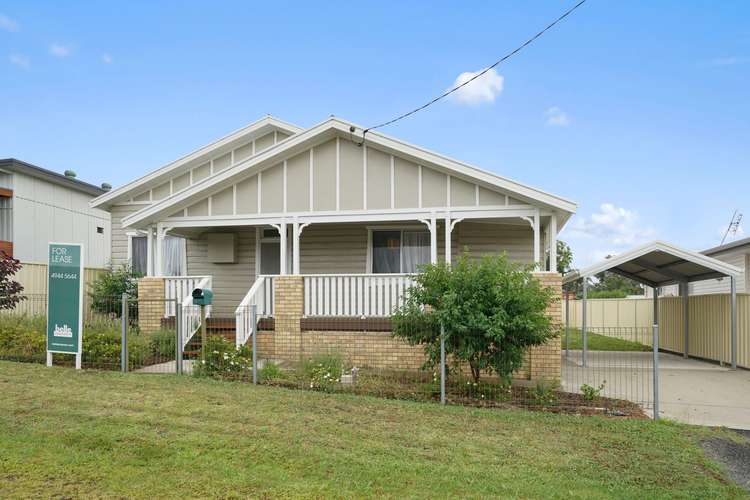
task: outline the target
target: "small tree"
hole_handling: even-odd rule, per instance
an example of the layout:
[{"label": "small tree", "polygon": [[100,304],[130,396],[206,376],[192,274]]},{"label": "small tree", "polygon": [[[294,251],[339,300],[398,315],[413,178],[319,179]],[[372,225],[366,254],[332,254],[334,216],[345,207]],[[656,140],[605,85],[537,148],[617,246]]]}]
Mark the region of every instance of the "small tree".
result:
[{"label": "small tree", "polygon": [[443,263],[425,266],[420,274],[415,276],[416,286],[407,289],[404,305],[393,316],[394,335],[404,339],[412,345],[423,344],[428,358],[426,366],[436,366],[440,359],[440,324],[444,324],[446,353],[458,361],[469,363],[474,382],[478,382],[482,371],[493,372],[508,384],[513,372],[522,366],[525,353],[529,347],[543,344],[558,334],[545,311],[554,299],[551,289],[544,287],[532,274],[533,267],[509,262],[505,254],[495,257],[488,256],[476,261],[464,254],[450,266]]},{"label": "small tree", "polygon": [[92,300],[91,306],[94,311],[107,314],[113,314],[119,317],[121,314],[121,297],[123,293],[127,293],[131,298],[137,298],[138,291],[137,280],[141,275],[133,272],[129,265],[122,265],[118,270],[111,267],[104,273],[98,276],[96,280],[91,284],[89,294]]},{"label": "small tree", "polygon": [[0,310],[5,309],[13,309],[21,301],[27,298],[20,293],[24,290],[22,285],[13,279],[15,275],[22,267],[20,261],[10,256],[3,251],[0,254]]}]

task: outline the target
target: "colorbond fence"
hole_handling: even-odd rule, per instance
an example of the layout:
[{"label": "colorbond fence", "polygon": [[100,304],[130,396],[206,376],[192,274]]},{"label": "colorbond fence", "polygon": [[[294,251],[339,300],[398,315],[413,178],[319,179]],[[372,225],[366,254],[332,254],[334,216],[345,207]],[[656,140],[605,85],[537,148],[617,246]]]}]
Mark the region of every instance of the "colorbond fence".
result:
[{"label": "colorbond fence", "polygon": [[[690,296],[688,344],[690,356],[728,363],[731,361],[730,332],[730,324],[731,299],[729,294]],[[611,336],[621,336],[618,334],[631,329],[650,328],[653,323],[653,299],[589,299],[587,303],[587,325],[599,333],[611,331]],[[684,354],[684,332],[683,297],[665,297],[659,299],[660,325],[660,346],[665,350]],[[750,294],[737,294],[737,364],[745,368],[750,368]],[[571,328],[582,328],[582,300],[571,300],[569,304]],[[563,303],[563,315],[566,308]]]}]

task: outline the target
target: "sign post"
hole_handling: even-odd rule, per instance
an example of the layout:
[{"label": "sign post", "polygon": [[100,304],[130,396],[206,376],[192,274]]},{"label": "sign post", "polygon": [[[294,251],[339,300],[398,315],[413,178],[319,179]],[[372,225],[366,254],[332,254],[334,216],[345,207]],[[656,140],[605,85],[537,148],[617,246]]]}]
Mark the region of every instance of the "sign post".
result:
[{"label": "sign post", "polygon": [[47,322],[47,365],[52,366],[52,353],[75,354],[76,358],[76,370],[81,368],[82,349],[83,263],[83,246],[79,244],[50,243],[49,248]]}]

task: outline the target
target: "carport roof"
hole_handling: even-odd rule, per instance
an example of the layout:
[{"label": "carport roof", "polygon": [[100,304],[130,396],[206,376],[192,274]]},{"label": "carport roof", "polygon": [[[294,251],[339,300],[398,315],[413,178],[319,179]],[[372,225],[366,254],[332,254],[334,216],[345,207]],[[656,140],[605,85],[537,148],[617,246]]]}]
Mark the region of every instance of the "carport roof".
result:
[{"label": "carport roof", "polygon": [[734,266],[696,252],[689,251],[661,241],[654,241],[591,266],[565,275],[562,282],[567,283],[592,276],[605,271],[609,271],[624,276],[651,287],[659,287],[675,283],[699,281],[728,276],[737,276],[741,274],[741,270]]}]

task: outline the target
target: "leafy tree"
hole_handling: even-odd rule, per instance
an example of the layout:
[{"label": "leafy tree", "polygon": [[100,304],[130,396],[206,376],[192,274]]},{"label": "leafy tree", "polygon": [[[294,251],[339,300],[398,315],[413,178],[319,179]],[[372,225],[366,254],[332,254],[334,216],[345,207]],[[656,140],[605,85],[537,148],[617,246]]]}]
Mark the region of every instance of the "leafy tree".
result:
[{"label": "leafy tree", "polygon": [[566,242],[559,240],[557,242],[557,269],[559,273],[565,274],[572,271],[571,265],[573,257],[572,251]]},{"label": "leafy tree", "polygon": [[20,261],[8,255],[4,252],[0,252],[0,310],[7,309],[13,309],[21,301],[27,298],[20,293],[24,290],[22,285],[13,279],[15,275],[22,267]]},{"label": "leafy tree", "polygon": [[91,284],[89,295],[92,300],[91,306],[93,310],[102,313],[115,315],[119,317],[121,314],[121,297],[123,293],[127,293],[131,298],[137,298],[138,293],[137,280],[141,275],[134,272],[129,265],[123,265],[118,269],[111,267],[104,273],[98,276],[96,280]]},{"label": "leafy tree", "polygon": [[449,266],[444,263],[424,266],[421,273],[415,276],[416,286],[407,289],[404,304],[393,316],[394,335],[403,339],[412,345],[424,344],[427,357],[426,367],[438,365],[440,358],[440,324],[445,326],[446,354],[452,356],[454,360],[468,363],[474,380],[478,382],[481,372],[495,373],[504,381],[509,382],[513,372],[522,366],[525,352],[529,347],[542,344],[558,334],[546,312],[547,308],[554,299],[552,290],[543,286],[532,274],[533,267],[509,262],[505,254],[495,257],[486,256],[480,260],[470,259],[466,253]]},{"label": "leafy tree", "polygon": [[600,294],[599,297],[602,298],[601,293],[605,293],[611,296],[619,296],[624,297],[628,295],[638,295],[643,294],[643,288],[635,281],[617,274],[605,271],[596,275],[596,281],[591,287],[591,291]]}]

